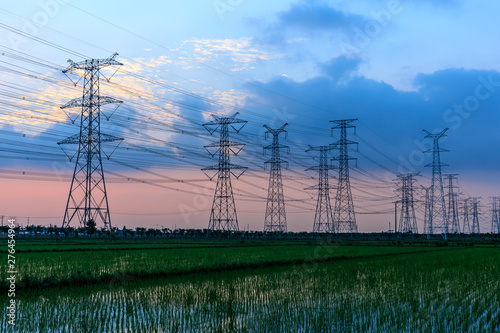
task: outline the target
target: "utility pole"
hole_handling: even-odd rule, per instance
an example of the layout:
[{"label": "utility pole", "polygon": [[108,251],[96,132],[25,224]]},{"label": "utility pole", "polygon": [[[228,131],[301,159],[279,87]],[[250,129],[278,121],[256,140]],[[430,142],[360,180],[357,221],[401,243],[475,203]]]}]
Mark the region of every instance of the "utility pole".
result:
[{"label": "utility pole", "polygon": [[357,145],[358,143],[347,139],[347,128],[353,128],[355,133],[355,126],[350,124],[358,119],[345,119],[329,121],[338,125],[332,128],[332,136],[334,130],[340,130],[340,136],[339,140],[331,145],[332,149],[335,149],[339,151],[338,155],[331,160],[338,161],[338,182],[333,217],[335,231],[339,233],[357,233],[358,231],[355,214],[349,177],[349,160],[356,160],[356,158],[349,156],[348,147],[350,145]]},{"label": "utility pole", "polygon": [[456,178],[457,174],[449,174],[445,175],[448,181],[448,191],[447,195],[448,201],[448,209],[447,213],[448,231],[451,233],[460,233],[460,230],[458,214],[458,194],[454,190],[456,187],[453,182]]},{"label": "utility pole", "polygon": [[436,134],[433,134],[428,131],[423,130],[427,135],[424,137],[433,139],[433,148],[424,152],[433,154],[433,162],[424,166],[427,167],[432,167],[432,179],[429,200],[428,225],[429,230],[428,237],[433,234],[440,233],[444,239],[447,239],[448,228],[445,204],[442,178],[441,167],[448,166],[440,161],[440,153],[449,151],[439,147],[439,139],[445,136],[445,132],[449,129],[447,128]]},{"label": "utility pole", "polygon": [[401,193],[401,197],[400,232],[402,233],[406,233],[410,232],[414,234],[418,233],[416,217],[414,206],[415,200],[414,201],[413,186],[415,180],[414,178],[420,174],[417,173],[411,173],[407,174],[403,174],[397,175],[401,185],[399,190]]},{"label": "utility pole", "polygon": [[472,227],[472,232],[473,234],[477,233],[480,233],[479,218],[479,204],[480,202],[478,197],[473,197],[472,200],[472,212],[473,216]]},{"label": "utility pole", "polygon": [[319,173],[318,185],[306,188],[306,189],[317,189],[318,195],[315,215],[313,227],[313,232],[325,232],[332,233],[336,232],[334,227],[333,220],[330,197],[329,176],[329,171],[331,167],[328,162],[328,152],[332,149],[328,146],[319,146],[313,147],[312,146],[305,152],[311,152],[315,151],[319,152],[319,165],[306,169],[309,170],[315,170]]},{"label": "utility pole", "polygon": [[280,152],[281,149],[289,149],[288,146],[280,145],[279,140],[279,133],[285,133],[285,139],[287,136],[287,132],[284,128],[289,124],[286,123],[277,129],[273,129],[266,125],[263,126],[267,129],[266,135],[271,134],[273,135],[272,144],[264,147],[264,154],[267,150],[271,150],[272,157],[264,163],[266,167],[270,163],[270,169],[268,193],[264,225],[264,232],[270,232],[277,231],[282,233],[287,231],[286,217],[281,168],[281,163],[287,163],[287,161],[281,159]]},{"label": "utility pole", "polygon": [[68,59],[70,66],[61,72],[65,74],[72,71],[83,71],[83,97],[74,99],[63,105],[61,109],[76,107],[81,108],[80,119],[80,132],[57,143],[64,150],[64,145],[78,145],[78,152],[72,156],[68,155],[70,162],[76,154],[76,161],[62,226],[67,227],[75,218],[80,226],[84,227],[89,220],[94,220],[97,224],[100,220],[107,229],[111,231],[111,223],[101,153],[105,154],[102,149],[100,144],[115,141],[122,141],[123,138],[101,133],[101,106],[109,104],[123,103],[115,98],[100,95],[100,83],[101,69],[108,66],[119,66],[123,64],[114,59],[119,54],[115,53],[111,57],[104,59],[91,59],[76,63]]},{"label": "utility pole", "polygon": [[[226,231],[238,231],[239,227],[231,182],[231,174],[238,179],[248,168],[230,163],[230,153],[236,155],[242,150],[244,145],[229,140],[229,125],[238,134],[248,121],[236,118],[239,113],[235,113],[234,115],[227,117],[212,115],[213,120],[203,125],[208,132],[212,135],[215,131],[219,130],[220,134],[219,142],[215,142],[206,146],[205,147],[212,157],[218,154],[219,164],[201,170],[212,180],[217,175],[217,181],[208,228],[211,231],[219,230]],[[214,175],[210,176],[206,171],[217,171]],[[239,170],[239,173],[234,173],[233,170]],[[216,149],[212,154],[211,149]]]}]

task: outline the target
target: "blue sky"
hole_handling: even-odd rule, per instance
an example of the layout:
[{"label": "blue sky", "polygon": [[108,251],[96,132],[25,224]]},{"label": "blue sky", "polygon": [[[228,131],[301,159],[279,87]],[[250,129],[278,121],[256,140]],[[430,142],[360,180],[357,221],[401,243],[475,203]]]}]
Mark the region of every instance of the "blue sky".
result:
[{"label": "blue sky", "polygon": [[[240,117],[249,120],[247,127],[235,139],[247,144],[238,163],[250,163],[249,181],[259,183],[254,189],[245,183],[234,183],[259,198],[265,197],[267,187],[261,154],[264,141],[262,123],[278,126],[289,121],[290,168],[287,172],[290,197],[302,201],[288,214],[292,230],[310,230],[314,211],[314,193],[304,195],[299,189],[314,183],[314,175],[303,171],[314,163],[304,151],[308,144],[329,144],[337,138],[331,136],[329,119],[358,118],[355,140],[359,141],[358,166],[378,178],[381,194],[371,188],[370,194],[357,193],[361,231],[385,230],[391,215],[387,214],[395,195],[390,185],[398,172],[414,171],[422,173],[421,185],[428,187],[430,155],[420,153],[429,146],[421,129],[436,130],[450,127],[443,146],[451,150],[442,157],[450,166],[443,171],[457,173],[465,196],[483,196],[484,227],[487,228],[488,196],[498,194],[499,138],[497,134],[500,86],[498,2],[489,1],[254,1],[240,0],[116,2],[45,0],[4,4],[0,14],[5,25],[17,32],[5,28],[0,41],[4,51],[33,55],[56,65],[53,69],[9,58],[1,65],[11,69],[16,64],[32,72],[62,81],[69,81],[56,67],[64,68],[68,58],[79,61],[86,57],[105,58],[116,51],[124,65],[111,81],[119,86],[103,83],[103,91],[123,100],[124,104],[102,128],[109,133],[123,136],[128,144],[144,147],[150,151],[131,152],[131,146],[119,146],[117,161],[155,171],[149,174],[109,161],[110,170],[158,183],[168,180],[162,177],[188,168],[190,175],[177,175],[183,179],[201,179],[200,166],[214,164],[201,148],[211,140],[196,126],[208,120],[210,113],[228,114],[240,110]],[[4,206],[5,214],[21,216],[58,216],[63,210],[67,180],[72,171],[55,142],[78,131],[57,107],[81,93],[81,88],[56,84],[3,69],[1,80],[29,87],[31,98],[21,99],[5,95],[1,101],[28,108],[31,114],[53,117],[54,121],[29,118],[8,106],[2,127],[10,136],[28,134],[19,138],[21,145],[42,144],[54,146],[52,162],[6,158],[2,160],[4,170],[40,170],[63,173],[59,191],[44,209],[12,203],[12,212]],[[110,193],[119,193],[112,202],[118,212],[143,211],[141,205],[131,206],[125,194],[153,190],[138,184],[126,189],[110,183]],[[175,190],[164,189],[153,195],[173,198],[168,221],[180,220],[181,207],[193,205],[190,196],[175,200]],[[263,216],[241,213],[241,224],[259,230]],[[199,205],[191,226],[205,227],[209,206]],[[238,204],[242,211],[262,210],[262,203],[245,202],[242,197]],[[353,171],[352,175],[361,189],[375,180]],[[165,220],[165,215],[147,215],[144,224],[152,225]],[[163,130],[165,125],[193,130],[195,135]],[[25,180],[22,186],[36,186],[42,191],[50,183]],[[130,224],[135,218],[123,214],[117,223]],[[193,188],[188,191],[200,192],[210,202],[210,191]],[[161,207],[151,206],[148,211],[164,212]],[[203,184],[202,188],[213,188],[213,183]],[[373,198],[385,198],[380,205]],[[15,90],[18,98],[25,93]]]}]

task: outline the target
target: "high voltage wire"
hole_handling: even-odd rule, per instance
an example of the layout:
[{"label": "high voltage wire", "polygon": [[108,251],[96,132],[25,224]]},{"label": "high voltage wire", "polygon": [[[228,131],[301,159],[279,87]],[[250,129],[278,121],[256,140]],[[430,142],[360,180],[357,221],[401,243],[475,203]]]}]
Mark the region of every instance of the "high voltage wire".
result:
[{"label": "high voltage wire", "polygon": [[[14,71],[15,74],[26,75],[26,76],[34,78],[43,80],[53,84],[56,83],[61,80],[54,80],[51,78],[40,76],[41,73],[35,72],[35,73],[39,75],[33,75],[28,73],[24,73],[19,71]],[[212,103],[213,102],[218,105],[222,105],[230,107],[227,105],[221,104],[216,101],[211,100],[201,96],[203,98],[201,98],[195,94],[190,94],[185,92],[185,91],[177,89],[178,90],[172,90],[178,93],[184,94],[187,96],[201,99],[201,100]],[[48,68],[55,69],[59,69],[58,67],[45,64],[43,62],[36,60],[38,61],[27,61],[30,63],[39,66],[44,66]],[[44,44],[54,47],[61,50],[64,50],[64,48],[58,48],[53,45],[53,43],[44,43]],[[261,116],[261,115],[256,113],[252,113],[247,110],[241,109],[245,112],[247,112],[251,114]],[[369,174],[368,172],[364,172],[364,175],[369,177],[373,175],[374,174]],[[15,58],[20,61],[24,60],[20,57],[16,58],[17,57],[12,57]],[[197,136],[203,134],[194,132],[192,133]],[[11,72],[11,69],[1,67],[7,71]],[[384,180],[380,180],[382,184],[382,182],[388,183]],[[36,41],[38,41],[43,43],[44,42],[39,40]],[[124,121],[120,124],[124,125]],[[195,130],[195,127],[190,127]],[[138,140],[139,137],[134,138]],[[182,148],[179,146],[175,148]],[[143,95],[145,94],[141,92],[142,96]],[[66,49],[65,52],[69,52]],[[299,172],[298,175],[302,175]],[[183,107],[188,107],[184,105]],[[20,67],[18,66],[18,68],[22,68]],[[181,134],[185,134],[187,133],[183,133]],[[190,149],[194,149],[194,146],[193,148]],[[26,70],[26,68],[23,69]],[[355,180],[355,178],[352,179]],[[16,66],[18,65],[13,65]],[[66,87],[68,86],[67,84]],[[159,99],[154,99],[157,100]],[[146,125],[147,126],[150,124]]]}]

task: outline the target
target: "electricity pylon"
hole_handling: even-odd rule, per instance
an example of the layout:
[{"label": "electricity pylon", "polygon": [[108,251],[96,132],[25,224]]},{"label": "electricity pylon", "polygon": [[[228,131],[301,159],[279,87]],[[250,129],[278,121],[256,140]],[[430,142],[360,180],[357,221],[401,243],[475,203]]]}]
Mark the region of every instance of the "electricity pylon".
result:
[{"label": "electricity pylon", "polygon": [[280,149],[289,149],[288,146],[282,145],[279,142],[279,133],[285,133],[285,139],[287,136],[287,132],[284,128],[289,124],[286,123],[277,129],[273,129],[266,125],[263,126],[267,129],[266,135],[271,134],[273,135],[272,144],[264,147],[264,154],[267,150],[271,150],[271,158],[265,162],[265,166],[270,163],[270,169],[268,193],[266,208],[264,227],[264,232],[271,232],[275,231],[282,232],[287,232],[285,205],[281,169],[281,163],[288,163],[280,158]]},{"label": "electricity pylon", "polygon": [[413,191],[413,185],[415,181],[414,177],[418,176],[419,174],[410,173],[408,174],[401,174],[397,176],[401,183],[401,186],[399,190],[401,193],[401,207],[400,220],[399,224],[401,233],[405,233],[410,232],[414,234],[418,233],[417,223],[414,205],[415,201]]},{"label": "electricity pylon", "polygon": [[358,119],[346,119],[329,121],[338,125],[332,128],[332,136],[334,130],[339,129],[340,131],[340,136],[339,140],[331,145],[332,149],[336,149],[340,152],[332,160],[338,161],[338,182],[333,217],[335,233],[357,233],[358,229],[355,214],[349,177],[349,160],[356,160],[356,158],[349,156],[348,147],[350,145],[357,145],[358,143],[347,139],[347,128],[353,128],[355,132],[355,126],[351,125],[350,123]]},{"label": "electricity pylon", "polygon": [[492,197],[492,216],[491,233],[494,234],[500,234],[500,197]]},{"label": "electricity pylon", "polygon": [[328,162],[328,152],[332,149],[328,146],[319,146],[313,147],[312,146],[305,152],[311,152],[315,151],[319,152],[319,165],[306,169],[309,170],[315,170],[319,173],[318,185],[305,188],[308,189],[317,189],[318,195],[315,215],[313,227],[313,232],[329,232],[327,233],[335,232],[332,213],[330,197],[329,176],[329,171],[331,167]]},{"label": "electricity pylon", "polygon": [[424,212],[424,226],[423,233],[429,235],[428,225],[428,221],[429,203],[430,191],[430,187],[426,187],[425,190]]},{"label": "electricity pylon", "polygon": [[471,232],[471,230],[469,218],[469,208],[470,210],[468,203],[471,198],[467,198],[463,199],[463,213],[464,211],[463,220],[463,225],[462,232],[465,233],[470,234]]},{"label": "electricity pylon", "polygon": [[448,166],[440,161],[440,153],[449,151],[439,147],[439,139],[445,136],[445,132],[449,129],[447,128],[436,134],[429,133],[429,131],[423,130],[427,134],[425,138],[433,138],[433,148],[424,152],[427,153],[433,153],[433,162],[424,166],[427,167],[432,167],[432,179],[429,199],[428,226],[428,237],[433,234],[440,233],[444,239],[447,239],[448,228],[445,204],[442,178],[441,167]]},{"label": "electricity pylon", "polygon": [[459,219],[458,214],[458,194],[454,190],[456,187],[453,182],[456,178],[457,174],[449,174],[445,175],[448,181],[448,191],[447,195],[448,203],[447,219],[448,225],[448,231],[451,233],[460,233]]},{"label": "electricity pylon", "polygon": [[479,218],[479,209],[480,211],[479,204],[480,202],[478,197],[473,197],[472,200],[472,212],[473,216],[472,225],[472,233],[480,233]]},{"label": "electricity pylon", "polygon": [[79,133],[57,143],[62,149],[64,145],[73,144],[78,144],[78,151],[72,156],[67,155],[72,160],[76,155],[76,161],[62,226],[67,227],[76,218],[81,226],[85,226],[88,221],[92,220],[97,223],[101,221],[106,229],[111,230],[111,223],[101,153],[105,154],[101,148],[101,143],[120,141],[124,139],[101,133],[101,106],[114,103],[123,103],[115,98],[100,95],[100,69],[109,66],[119,66],[123,64],[114,59],[119,54],[115,53],[111,57],[104,59],[91,59],[76,63],[68,59],[70,66],[61,72],[65,73],[78,70],[83,71],[83,97],[74,99],[61,106],[61,109],[76,107],[81,108],[80,116],[81,120]]},{"label": "electricity pylon", "polygon": [[[238,231],[239,227],[231,182],[231,173],[238,179],[248,168],[230,163],[230,153],[236,155],[242,150],[244,145],[229,140],[229,126],[231,126],[238,134],[245,125],[247,121],[236,118],[239,113],[235,113],[233,116],[227,117],[212,115],[213,120],[203,125],[208,132],[212,135],[215,131],[219,130],[220,134],[220,141],[204,146],[212,157],[218,154],[219,162],[217,165],[201,169],[211,180],[217,175],[217,182],[210,217],[208,229],[212,231],[216,230],[229,231]],[[214,175],[210,176],[206,171],[217,171]],[[239,173],[232,172],[239,169]],[[236,123],[241,126],[235,127]],[[211,149],[216,149],[212,153]]]}]

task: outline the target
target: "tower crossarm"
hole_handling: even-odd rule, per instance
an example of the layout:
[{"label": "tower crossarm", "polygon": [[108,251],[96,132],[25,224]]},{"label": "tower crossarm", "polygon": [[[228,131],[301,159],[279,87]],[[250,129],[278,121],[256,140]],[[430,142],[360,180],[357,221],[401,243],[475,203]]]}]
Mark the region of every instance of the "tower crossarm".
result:
[{"label": "tower crossarm", "polygon": [[76,98],[71,100],[59,108],[63,109],[75,107],[98,107],[109,104],[120,104],[124,102],[112,97],[93,95],[91,100],[87,97],[83,98]]},{"label": "tower crossarm", "polygon": [[96,59],[86,60],[79,62],[75,62],[69,59],[68,62],[69,66],[61,72],[66,73],[73,70],[88,70],[89,68],[96,69],[100,69],[105,67],[114,65],[119,66],[124,65],[115,59],[119,54],[115,52],[114,54],[109,57],[105,59]]}]

